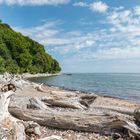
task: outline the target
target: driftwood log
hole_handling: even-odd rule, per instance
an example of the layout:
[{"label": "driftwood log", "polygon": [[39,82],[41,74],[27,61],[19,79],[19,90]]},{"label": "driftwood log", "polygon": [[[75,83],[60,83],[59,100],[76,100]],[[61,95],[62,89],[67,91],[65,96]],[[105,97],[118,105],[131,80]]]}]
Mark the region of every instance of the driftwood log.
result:
[{"label": "driftwood log", "polygon": [[43,84],[44,83],[40,84],[35,84],[34,87],[37,91],[41,92],[45,92],[46,91],[42,88]]},{"label": "driftwood log", "polygon": [[[27,110],[22,110],[19,108],[10,108],[9,110],[12,115],[17,118],[26,121],[32,121],[36,122],[41,125],[50,127],[62,129],[69,130],[69,129],[78,131],[93,132],[104,133],[104,130],[108,130],[107,134],[111,134],[111,129],[124,128],[132,129],[132,133],[133,131],[133,129],[136,128],[135,130],[139,135],[140,133],[137,131],[139,130],[133,123],[126,120],[120,119],[116,117],[110,116],[103,114],[104,115],[99,115],[87,113],[81,113],[80,115],[76,113],[70,112],[67,113],[63,112],[57,113],[59,112],[54,112],[38,110],[31,110],[33,109]],[[129,125],[130,123],[130,127]],[[135,127],[132,127],[133,126]]]},{"label": "driftwood log", "polygon": [[9,91],[5,93],[1,93],[0,96],[0,123],[2,123],[4,119],[8,117],[9,115],[8,108],[10,100],[10,96],[14,93],[11,91]]},{"label": "driftwood log", "polygon": [[28,100],[32,100],[30,108],[21,107],[21,108],[17,105],[12,106],[12,104],[9,108],[9,112],[15,117],[21,120],[28,121],[33,121],[37,123],[42,126],[50,127],[60,129],[68,130],[70,129],[75,131],[92,132],[99,133],[103,135],[111,135],[114,131],[115,130],[119,131],[120,130],[126,130],[128,134],[130,133],[137,138],[140,138],[140,130],[138,126],[136,125],[134,121],[124,117],[119,116],[115,116],[104,113],[96,113],[84,111],[85,110],[81,111],[79,110],[75,112],[73,111],[57,111],[52,108],[48,106],[44,107],[45,103],[40,100],[36,98],[34,99],[30,99]]},{"label": "driftwood log", "polygon": [[[13,118],[8,111],[9,101],[10,103],[10,97],[13,93],[13,91],[7,91],[9,92],[1,93],[0,96],[0,105],[1,103],[0,110],[0,122],[1,128],[4,128],[5,130],[1,135],[0,133],[0,138],[2,139],[6,138],[8,139],[19,140],[17,139],[25,140],[25,135],[23,131],[24,127],[23,124],[17,122],[17,119]],[[9,137],[9,134],[12,129],[14,129],[14,136],[11,136],[11,138],[7,138]],[[5,132],[9,131],[8,132],[8,133]]]},{"label": "driftwood log", "polygon": [[[31,137],[32,134],[34,134],[36,138],[37,137],[41,136],[40,127],[38,124],[31,121],[29,122],[24,122],[10,115],[8,108],[10,101],[10,99],[14,92],[12,91],[14,86],[9,86],[11,87],[6,89],[7,92],[4,92],[0,93],[0,139],[3,140],[27,140],[27,135]],[[8,85],[5,85],[6,88],[6,86],[8,87]],[[7,91],[8,90],[10,91]]]}]

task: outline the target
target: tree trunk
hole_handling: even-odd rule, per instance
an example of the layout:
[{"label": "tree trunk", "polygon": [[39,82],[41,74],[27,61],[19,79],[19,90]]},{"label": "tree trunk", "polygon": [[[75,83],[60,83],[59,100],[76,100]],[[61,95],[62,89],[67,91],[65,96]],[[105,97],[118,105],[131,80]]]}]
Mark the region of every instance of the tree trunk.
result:
[{"label": "tree trunk", "polygon": [[5,93],[1,93],[0,96],[0,123],[4,122],[2,121],[5,120],[8,116],[9,115],[8,108],[10,100],[10,96],[14,93],[11,91],[9,91]]},{"label": "tree trunk", "polygon": [[[9,108],[9,112],[15,117],[21,120],[28,121],[32,121],[36,122],[42,126],[44,126],[61,129],[67,130],[72,129],[70,130],[89,132],[93,132],[102,134],[111,135],[113,129],[126,129],[128,132],[128,130],[136,136],[138,137],[140,136],[140,132],[139,127],[133,122],[135,121],[129,121],[131,120],[121,117],[120,117],[109,115],[102,113],[92,113],[84,111],[85,110],[81,111],[80,110],[75,112],[71,111],[57,111],[50,108],[49,107],[45,109],[36,108],[36,110],[32,109],[24,109],[20,108],[17,106],[10,106]],[[38,106],[36,101],[34,105],[37,106]],[[41,100],[39,103],[40,104]]]}]

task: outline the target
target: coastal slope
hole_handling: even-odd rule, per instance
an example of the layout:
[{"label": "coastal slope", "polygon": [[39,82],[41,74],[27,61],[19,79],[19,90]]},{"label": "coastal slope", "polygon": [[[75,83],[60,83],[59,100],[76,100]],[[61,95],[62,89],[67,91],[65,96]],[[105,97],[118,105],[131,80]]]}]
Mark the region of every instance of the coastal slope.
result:
[{"label": "coastal slope", "polygon": [[8,24],[0,23],[0,73],[8,72],[11,73],[27,73],[25,72],[32,73],[57,73],[61,71],[61,69],[57,60],[55,60],[52,56],[45,52],[44,46],[33,40],[28,37],[24,36],[20,33],[19,32],[15,32]]}]

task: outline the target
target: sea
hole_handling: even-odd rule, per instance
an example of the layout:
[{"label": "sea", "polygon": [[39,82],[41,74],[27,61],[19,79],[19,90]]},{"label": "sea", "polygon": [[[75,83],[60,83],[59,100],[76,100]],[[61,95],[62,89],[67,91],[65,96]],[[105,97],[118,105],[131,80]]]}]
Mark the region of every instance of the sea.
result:
[{"label": "sea", "polygon": [[57,76],[43,77],[32,78],[29,80],[31,80],[38,83],[43,83],[48,85],[55,86],[71,90],[75,90],[87,92],[92,93],[90,94],[95,93],[99,95],[109,96],[116,97],[128,100],[134,102],[140,103],[140,73],[135,74],[133,73],[68,73],[70,74],[65,73]]}]

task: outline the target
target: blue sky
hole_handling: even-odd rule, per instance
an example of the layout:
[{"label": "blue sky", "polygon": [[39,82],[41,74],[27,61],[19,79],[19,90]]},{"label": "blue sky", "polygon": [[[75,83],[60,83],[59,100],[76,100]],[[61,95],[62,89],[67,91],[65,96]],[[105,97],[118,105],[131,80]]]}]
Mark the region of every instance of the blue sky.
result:
[{"label": "blue sky", "polygon": [[22,33],[27,36],[28,36],[44,45],[46,50],[60,62],[63,72],[140,72],[140,0],[72,0],[0,0],[0,18],[3,22],[7,23],[17,31]]}]

